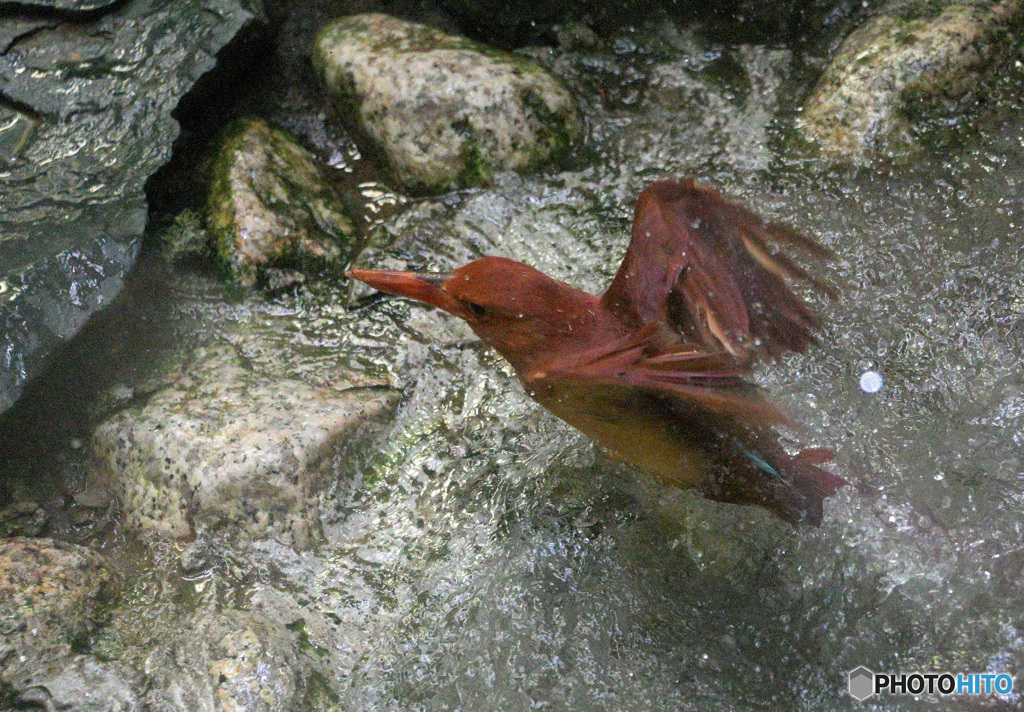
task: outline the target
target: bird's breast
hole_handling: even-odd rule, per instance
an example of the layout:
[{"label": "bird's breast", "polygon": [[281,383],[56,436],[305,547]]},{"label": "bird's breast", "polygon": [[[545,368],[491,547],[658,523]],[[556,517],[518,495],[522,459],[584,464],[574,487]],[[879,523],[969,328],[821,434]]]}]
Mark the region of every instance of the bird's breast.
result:
[{"label": "bird's breast", "polygon": [[543,377],[526,384],[531,397],[555,415],[598,442],[613,459],[622,460],[653,474],[669,484],[685,488],[700,486],[708,477],[715,461],[709,449],[712,443],[702,442],[699,434],[671,414],[652,407],[644,398],[610,397],[606,394],[572,387],[562,388],[544,383]]}]

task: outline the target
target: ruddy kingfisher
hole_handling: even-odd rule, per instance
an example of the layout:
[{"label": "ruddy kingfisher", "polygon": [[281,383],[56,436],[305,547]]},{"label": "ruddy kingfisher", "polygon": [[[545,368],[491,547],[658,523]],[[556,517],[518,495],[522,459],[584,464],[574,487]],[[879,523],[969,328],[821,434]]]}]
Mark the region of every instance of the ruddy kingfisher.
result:
[{"label": "ruddy kingfisher", "polygon": [[446,274],[352,269],[347,275],[378,290],[427,303],[465,320],[477,336],[510,362],[527,393],[549,411],[598,442],[610,457],[624,460],[674,486],[695,489],[711,500],[764,507],[788,522],[820,525],[823,500],[848,482],[820,467],[835,455],[828,449],[806,449],[790,455],[773,427],[793,423],[746,378],[757,358],[773,360],[788,352],[803,352],[815,339],[820,321],[786,283],[797,280],[833,297],[836,292],[771,245],[797,246],[818,259],[831,256],[830,250],[790,227],[767,220],[694,180],[652,182],[637,199],[631,240],[617,274],[602,296],[595,296],[552,278],[522,263],[501,257],[483,257]]}]

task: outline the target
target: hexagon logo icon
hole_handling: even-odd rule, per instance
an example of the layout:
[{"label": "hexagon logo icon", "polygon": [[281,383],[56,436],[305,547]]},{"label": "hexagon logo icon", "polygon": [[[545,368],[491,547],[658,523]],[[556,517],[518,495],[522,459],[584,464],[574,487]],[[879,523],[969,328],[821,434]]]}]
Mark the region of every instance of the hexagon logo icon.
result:
[{"label": "hexagon logo icon", "polygon": [[874,694],[874,673],[862,665],[848,672],[848,690],[850,695],[858,701],[862,701]]}]

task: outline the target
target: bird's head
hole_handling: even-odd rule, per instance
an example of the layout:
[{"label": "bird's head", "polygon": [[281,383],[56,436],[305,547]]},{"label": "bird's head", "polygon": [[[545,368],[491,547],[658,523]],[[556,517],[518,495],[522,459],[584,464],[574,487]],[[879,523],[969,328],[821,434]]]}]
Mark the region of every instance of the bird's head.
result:
[{"label": "bird's head", "polygon": [[498,257],[486,257],[470,263],[448,274],[353,269],[347,275],[381,291],[431,304],[465,320],[479,337],[497,350],[518,368],[533,363],[558,345],[572,339],[585,340],[594,323],[598,307],[598,298],[554,279],[520,262]]}]

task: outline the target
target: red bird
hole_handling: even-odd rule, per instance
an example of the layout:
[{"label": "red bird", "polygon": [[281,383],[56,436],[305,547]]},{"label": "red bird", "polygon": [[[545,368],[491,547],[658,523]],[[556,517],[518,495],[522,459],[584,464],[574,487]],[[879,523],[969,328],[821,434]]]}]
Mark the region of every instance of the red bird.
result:
[{"label": "red bird", "polygon": [[509,360],[530,397],[601,444],[610,457],[625,460],[677,487],[698,489],[705,497],[722,502],[763,506],[788,522],[820,525],[823,500],[848,482],[818,467],[834,457],[830,450],[808,448],[793,456],[785,451],[772,427],[790,422],[745,378],[755,357],[774,359],[789,351],[803,352],[814,340],[820,321],[788,287],[785,279],[802,280],[826,294],[834,291],[779,252],[768,249],[769,242],[800,246],[816,257],[829,257],[829,250],[787,226],[768,222],[715,191],[690,180],[653,182],[637,201],[631,241],[618,273],[601,298],[551,278],[524,264],[500,257],[484,257],[445,275],[354,269],[347,274],[379,290],[431,304],[465,320],[475,333]]}]

